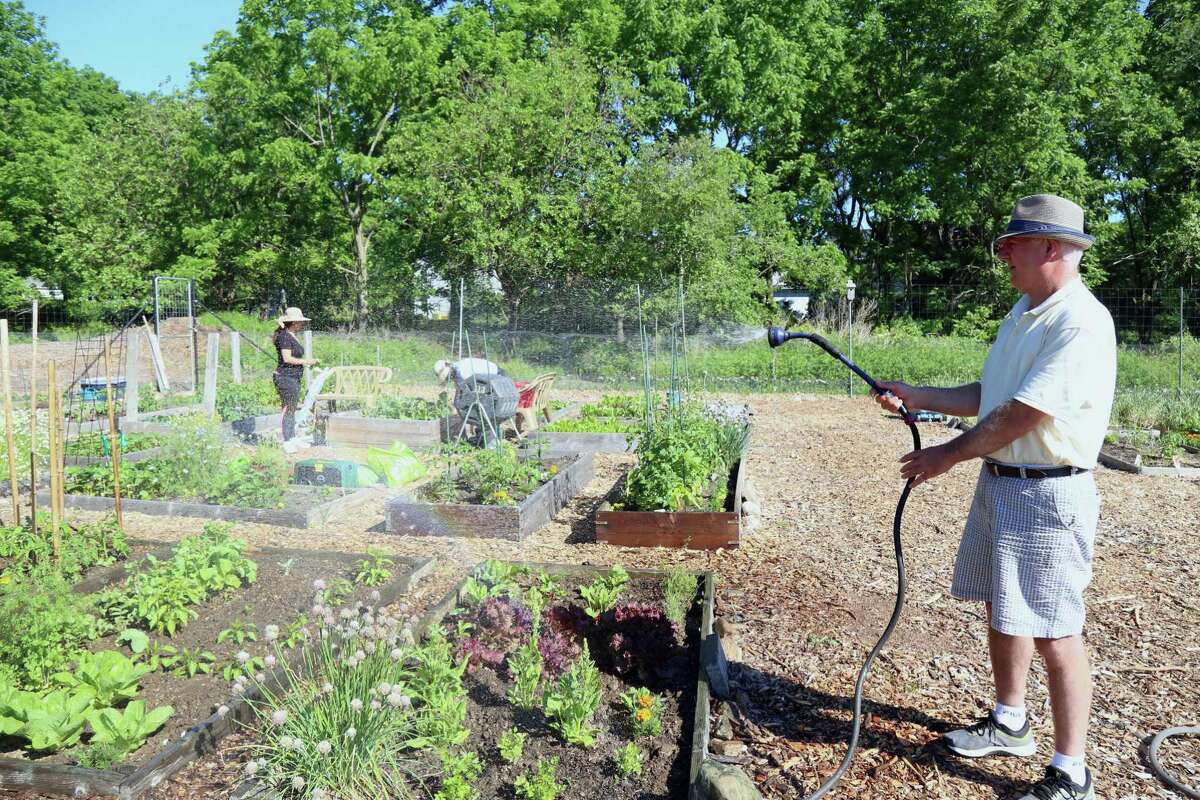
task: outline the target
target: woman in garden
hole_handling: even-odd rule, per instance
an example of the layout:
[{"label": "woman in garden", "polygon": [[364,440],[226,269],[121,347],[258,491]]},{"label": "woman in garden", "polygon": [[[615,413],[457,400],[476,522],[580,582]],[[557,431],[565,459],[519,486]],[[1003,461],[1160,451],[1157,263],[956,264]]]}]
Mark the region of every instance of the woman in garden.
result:
[{"label": "woman in garden", "polygon": [[296,336],[309,320],[298,307],[288,307],[283,315],[278,318],[279,328],[273,335],[273,342],[278,354],[277,367],[272,377],[282,404],[282,434],[284,443],[295,436],[295,414],[300,402],[303,367],[319,365],[319,359],[304,358],[304,350]]}]

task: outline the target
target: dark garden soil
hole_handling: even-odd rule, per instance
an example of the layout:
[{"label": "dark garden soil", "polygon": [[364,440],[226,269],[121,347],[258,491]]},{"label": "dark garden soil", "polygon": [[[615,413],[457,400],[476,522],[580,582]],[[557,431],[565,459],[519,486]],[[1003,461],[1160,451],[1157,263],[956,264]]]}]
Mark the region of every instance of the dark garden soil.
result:
[{"label": "dark garden soil", "polygon": [[1117,443],[1106,443],[1103,447],[1104,452],[1131,464],[1135,463],[1136,456],[1140,453],[1142,457],[1141,464],[1145,466],[1164,467],[1170,467],[1177,466],[1189,468],[1200,468],[1200,455],[1181,449],[1174,460],[1162,457],[1156,442],[1146,447],[1140,448],[1121,442]]},{"label": "dark garden soil", "polygon": [[[675,645],[665,651],[638,653],[633,668],[623,677],[606,658],[608,649],[602,636],[588,636],[590,650],[602,672],[602,703],[591,723],[598,732],[594,748],[567,745],[548,724],[541,709],[522,710],[513,706],[505,697],[513,681],[506,671],[472,665],[465,679],[469,700],[467,726],[472,732],[464,747],[476,753],[486,767],[476,786],[482,798],[514,798],[514,780],[550,758],[558,757],[557,779],[567,787],[561,798],[610,798],[614,800],[645,800],[687,797],[697,680],[699,605],[688,618],[686,641],[681,644],[677,633]],[[649,688],[663,697],[662,730],[658,737],[636,739],[645,757],[644,773],[626,781],[618,777],[614,759],[615,750],[633,739],[625,724],[629,713],[619,696],[632,686]],[[661,580],[634,577],[621,594],[620,603],[643,603],[662,606]],[[499,756],[498,741],[502,733],[514,726],[527,734],[522,758],[514,765],[507,765]],[[578,597],[577,586],[592,581],[563,576],[566,597]]]},{"label": "dark garden soil", "polygon": [[[194,608],[199,615],[171,637],[151,634],[151,641],[184,649],[211,652],[216,658],[210,674],[199,674],[189,679],[160,670],[144,677],[137,699],[144,700],[147,710],[169,704],[175,711],[167,723],[138,750],[125,759],[125,764],[141,764],[189,728],[205,719],[230,698],[230,684],[223,679],[221,671],[241,649],[253,656],[265,656],[273,650],[263,637],[265,625],[274,624],[285,630],[312,602],[314,580],[354,579],[354,557],[335,554],[289,552],[279,555],[268,553],[248,553],[258,566],[258,576],[254,584],[229,593],[217,595],[204,604]],[[257,628],[258,641],[216,643],[218,634],[237,620],[253,623]],[[92,642],[91,651],[119,649],[114,635]],[[75,757],[69,750],[41,759],[46,763],[73,763]],[[372,589],[357,585],[354,593],[344,604],[367,600]],[[22,750],[2,754],[11,757],[27,757]],[[404,568],[402,563],[392,569],[395,576]]]}]

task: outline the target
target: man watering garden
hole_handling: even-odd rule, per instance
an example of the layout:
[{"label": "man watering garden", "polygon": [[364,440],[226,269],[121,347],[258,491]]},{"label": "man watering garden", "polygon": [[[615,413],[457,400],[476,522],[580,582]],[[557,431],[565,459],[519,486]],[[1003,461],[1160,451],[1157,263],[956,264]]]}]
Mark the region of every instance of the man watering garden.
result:
[{"label": "man watering garden", "polygon": [[1111,315],[1082,282],[1078,272],[1079,260],[1095,239],[1083,231],[1083,209],[1065,198],[1042,194],[1019,199],[1006,230],[994,243],[996,256],[1007,265],[1012,286],[1023,293],[1002,324],[985,361],[980,382],[951,388],[917,387],[901,383],[879,383],[893,394],[876,396],[880,405],[895,412],[899,405],[979,418],[978,425],[950,442],[902,456],[901,474],[920,484],[965,461],[982,458],[978,482],[957,555],[951,592],[958,599],[984,602],[989,622],[988,641],[996,693],[994,710],[976,724],[945,734],[946,747],[960,756],[1035,755],[1036,747],[1025,708],[1026,681],[1035,649],[1045,661],[1054,726],[1054,753],[1044,776],[1021,800],[1081,800],[1096,797],[1091,773],[1086,766],[1085,749],[1092,694],[1089,660],[1081,637],[1086,613],[1082,594],[1090,580],[1100,501],[1092,474],[1106,431],[1116,378],[1116,339]]}]

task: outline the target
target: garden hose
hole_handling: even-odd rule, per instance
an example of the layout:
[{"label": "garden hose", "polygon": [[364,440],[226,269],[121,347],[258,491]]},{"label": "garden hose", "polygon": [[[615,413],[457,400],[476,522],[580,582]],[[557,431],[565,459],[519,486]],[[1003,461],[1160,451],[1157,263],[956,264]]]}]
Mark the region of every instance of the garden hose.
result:
[{"label": "garden hose", "polygon": [[[901,526],[903,511],[914,482],[910,477],[906,482],[896,506],[893,523],[893,540],[897,572],[897,584],[895,604],[890,618],[882,634],[866,658],[859,672],[854,691],[851,733],[847,751],[839,767],[807,800],[816,800],[831,790],[847,771],[857,748],[861,725],[861,708],[865,681],[873,662],[892,634],[900,619],[905,601],[907,581],[901,535]],[[767,341],[773,349],[792,339],[805,339],[816,344],[861,378],[877,395],[890,394],[863,370],[837,350],[823,338],[815,334],[789,332],[779,328],[769,328]],[[914,450],[921,450],[921,443],[915,417],[902,403],[900,409],[901,418],[910,429]]]},{"label": "garden hose", "polygon": [[1163,783],[1186,797],[1200,799],[1200,790],[1187,785],[1169,775],[1159,761],[1157,752],[1161,744],[1169,738],[1186,735],[1200,735],[1200,727],[1190,727],[1183,726],[1169,728],[1158,733],[1152,740],[1148,748],[1147,756],[1151,769]]}]

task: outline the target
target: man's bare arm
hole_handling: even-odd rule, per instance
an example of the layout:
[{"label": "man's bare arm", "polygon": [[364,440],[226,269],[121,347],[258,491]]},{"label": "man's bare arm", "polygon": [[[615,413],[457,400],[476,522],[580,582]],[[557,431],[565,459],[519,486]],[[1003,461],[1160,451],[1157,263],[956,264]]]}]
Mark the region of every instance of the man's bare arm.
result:
[{"label": "man's bare arm", "polygon": [[[899,382],[889,382],[879,381],[880,387],[891,392],[911,410],[923,409],[958,416],[974,416],[978,414],[981,398],[981,386],[979,382],[948,388],[913,386]],[[877,398],[880,405],[894,413],[898,411],[899,403],[887,395]]]},{"label": "man's bare arm", "polygon": [[902,457],[901,475],[906,478],[912,478],[915,485],[945,472],[960,462],[980,457],[1004,447],[1032,430],[1049,415],[1016,400],[1009,400],[989,413],[972,429],[947,443],[922,450],[911,452]]}]

